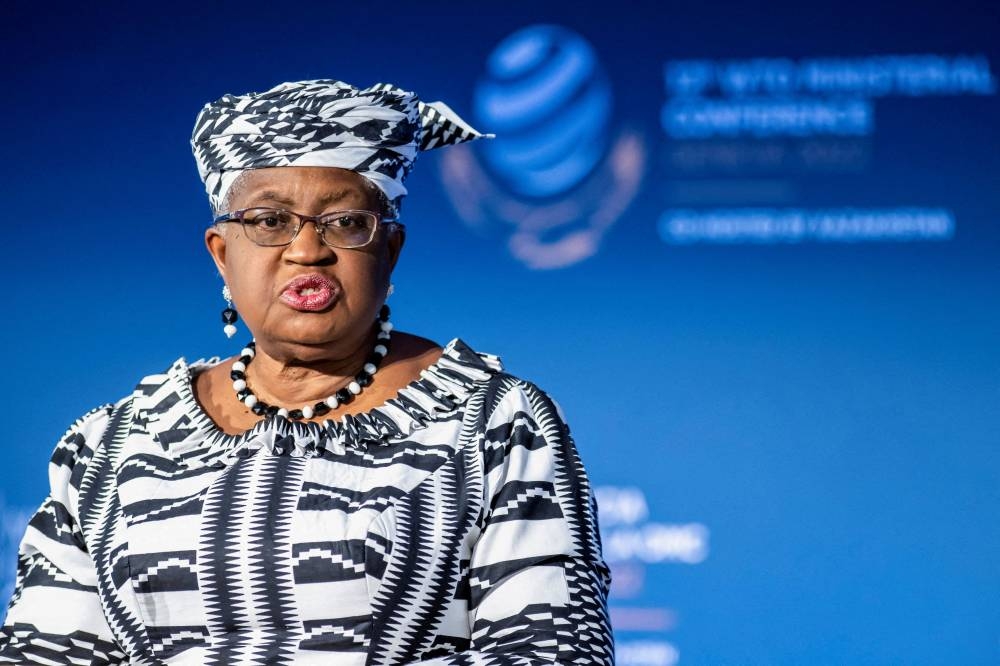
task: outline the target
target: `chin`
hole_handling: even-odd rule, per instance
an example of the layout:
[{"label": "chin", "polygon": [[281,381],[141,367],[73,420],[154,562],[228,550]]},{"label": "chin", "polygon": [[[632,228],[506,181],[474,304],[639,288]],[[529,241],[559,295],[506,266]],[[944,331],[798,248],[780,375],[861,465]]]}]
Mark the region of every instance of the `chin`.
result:
[{"label": "chin", "polygon": [[315,348],[320,347],[326,348],[337,345],[339,338],[333,331],[323,330],[325,331],[296,331],[287,335],[277,336],[273,339],[280,344],[290,347]]},{"label": "chin", "polygon": [[346,339],[342,330],[335,329],[328,327],[312,327],[298,326],[287,330],[283,330],[263,337],[271,340],[273,345],[281,348],[303,360],[322,357],[342,346],[350,348],[356,343]]}]

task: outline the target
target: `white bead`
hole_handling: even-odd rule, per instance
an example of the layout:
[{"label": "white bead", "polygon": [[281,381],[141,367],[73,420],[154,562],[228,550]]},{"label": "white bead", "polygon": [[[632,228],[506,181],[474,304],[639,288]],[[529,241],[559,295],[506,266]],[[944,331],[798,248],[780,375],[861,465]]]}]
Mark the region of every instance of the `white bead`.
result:
[{"label": "white bead", "polygon": [[377,367],[371,363],[366,363],[363,367],[364,372],[368,373],[369,375],[373,375],[377,372]]},{"label": "white bead", "polygon": [[253,358],[255,354],[253,350],[248,347],[246,347],[241,350],[240,356],[248,356],[252,358]]},{"label": "white bead", "polygon": [[258,401],[256,397],[252,393],[245,398],[243,402],[248,408],[252,408]]},{"label": "white bead", "polygon": [[377,339],[382,340],[389,340],[391,336],[390,332],[384,331],[380,331],[377,335]]},{"label": "white bead", "polygon": [[224,331],[227,337],[231,338],[237,333],[237,329],[235,325],[231,324],[226,324],[224,327]]},{"label": "white bead", "polygon": [[373,352],[381,356],[385,356],[388,350],[386,346],[380,344],[375,346]]},{"label": "white bead", "polygon": [[385,321],[381,323],[381,330],[385,332],[389,332],[393,330],[393,324],[389,321]]},{"label": "white bead", "polygon": [[239,392],[243,390],[248,386],[245,380],[240,379],[233,382],[233,387],[236,392]]},{"label": "white bead", "polygon": [[277,415],[279,415],[287,419],[289,415],[289,411],[285,408],[280,408],[277,413]]},{"label": "white bead", "polygon": [[235,361],[232,366],[232,370],[236,371],[245,372],[246,368],[245,364],[240,361]]},{"label": "white bead", "polygon": [[312,418],[314,415],[314,411],[312,407],[307,405],[307,406],[302,407],[301,412],[302,410],[303,418],[308,419]]},{"label": "white bead", "polygon": [[356,381],[352,381],[347,387],[348,391],[355,395],[361,394],[362,388]]},{"label": "white bead", "polygon": [[325,399],[324,403],[331,408],[335,408],[339,405],[339,400],[336,395],[332,395]]}]

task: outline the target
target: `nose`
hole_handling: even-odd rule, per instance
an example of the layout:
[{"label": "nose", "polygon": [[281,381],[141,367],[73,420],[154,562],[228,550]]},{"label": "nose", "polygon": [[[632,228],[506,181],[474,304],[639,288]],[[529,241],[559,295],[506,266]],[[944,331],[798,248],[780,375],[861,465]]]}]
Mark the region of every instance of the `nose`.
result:
[{"label": "nose", "polygon": [[[303,220],[298,233],[289,245],[285,247],[284,255],[287,260],[302,264],[311,264],[326,263],[335,258],[334,250],[322,240],[320,229],[315,220]],[[309,224],[312,228],[306,228]]]}]

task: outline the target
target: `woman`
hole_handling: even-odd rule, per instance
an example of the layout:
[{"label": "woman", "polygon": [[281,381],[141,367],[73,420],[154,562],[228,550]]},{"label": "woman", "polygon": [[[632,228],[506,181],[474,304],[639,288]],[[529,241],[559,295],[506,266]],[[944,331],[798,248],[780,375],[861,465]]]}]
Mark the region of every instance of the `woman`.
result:
[{"label": "woman", "polygon": [[535,386],[504,373],[498,358],[475,352],[457,338],[445,346],[393,330],[385,302],[406,235],[397,214],[417,151],[483,137],[441,103],[424,104],[413,94],[384,83],[361,91],[337,80],[284,83],[262,94],[228,95],[204,107],[191,143],[216,217],[204,240],[225,284],[224,330],[231,336],[242,319],[254,338],[229,360],[177,361],[164,372],[143,378],[131,395],[83,415],[58,444],[50,466],[51,494],[33,518],[21,546],[17,586],[3,627],[0,662],[60,664],[278,664],[458,664],[613,663],[606,604],[609,576],[601,555],[592,495],[567,427],[554,403]]}]

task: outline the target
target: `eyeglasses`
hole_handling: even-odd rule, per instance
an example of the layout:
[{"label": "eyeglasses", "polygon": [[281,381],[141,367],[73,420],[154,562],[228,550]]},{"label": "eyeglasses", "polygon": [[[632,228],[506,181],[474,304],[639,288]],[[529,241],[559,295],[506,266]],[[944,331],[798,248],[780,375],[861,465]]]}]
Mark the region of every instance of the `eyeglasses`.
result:
[{"label": "eyeglasses", "polygon": [[379,224],[392,224],[400,227],[404,226],[393,219],[382,219],[379,214],[364,210],[347,210],[335,211],[316,216],[309,216],[282,209],[264,208],[250,208],[220,215],[214,219],[214,223],[240,222],[247,237],[257,245],[267,247],[285,246],[292,243],[306,222],[312,221],[323,242],[331,247],[345,249],[357,248],[367,245],[374,237]]}]

